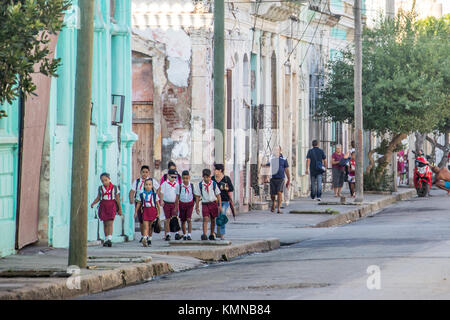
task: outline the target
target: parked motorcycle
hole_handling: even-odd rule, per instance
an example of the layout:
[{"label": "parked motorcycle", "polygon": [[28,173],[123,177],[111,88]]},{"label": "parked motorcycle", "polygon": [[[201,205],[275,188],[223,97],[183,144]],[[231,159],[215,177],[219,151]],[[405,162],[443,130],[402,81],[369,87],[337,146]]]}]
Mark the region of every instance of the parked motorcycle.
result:
[{"label": "parked motorcycle", "polygon": [[425,157],[423,151],[421,151],[417,154],[413,151],[416,156],[415,162],[414,177],[414,185],[416,190],[419,197],[423,197],[428,196],[431,189],[432,183],[432,172],[428,160],[431,158],[428,156]]}]

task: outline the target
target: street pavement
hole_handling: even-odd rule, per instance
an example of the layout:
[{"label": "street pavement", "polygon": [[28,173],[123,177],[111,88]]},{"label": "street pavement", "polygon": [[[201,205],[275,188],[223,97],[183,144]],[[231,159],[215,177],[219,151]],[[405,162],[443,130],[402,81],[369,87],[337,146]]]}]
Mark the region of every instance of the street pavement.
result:
[{"label": "street pavement", "polygon": [[[241,215],[230,226],[227,236],[231,238],[266,238],[276,235],[283,245],[280,249],[268,252],[248,255],[226,262],[212,263],[187,271],[165,275],[143,284],[84,297],[79,299],[216,299],[220,300],[237,299],[450,299],[450,198],[441,190],[432,190],[430,198],[414,198],[394,204],[378,213],[344,226],[325,228],[309,228],[308,223],[298,222],[298,215],[288,214],[279,215],[268,213]],[[312,215],[309,219],[318,218]]]}]

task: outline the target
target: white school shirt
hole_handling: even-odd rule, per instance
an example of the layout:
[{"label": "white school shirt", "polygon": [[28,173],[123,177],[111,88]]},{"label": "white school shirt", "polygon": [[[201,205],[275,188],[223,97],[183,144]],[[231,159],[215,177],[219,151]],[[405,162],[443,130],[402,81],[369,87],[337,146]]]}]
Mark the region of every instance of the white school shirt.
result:
[{"label": "white school shirt", "polygon": [[[146,202],[145,195],[144,193],[144,203],[141,205],[144,207],[157,207],[156,204],[153,203],[153,194],[149,195],[151,196],[149,197]],[[160,198],[158,194],[156,194],[156,202],[159,202]],[[139,202],[141,202],[141,199],[139,199]],[[155,191],[156,193],[156,190]]]},{"label": "white school shirt", "polygon": [[180,197],[180,202],[187,203],[192,202],[194,199],[194,190],[192,190],[192,187],[190,182],[187,187],[186,187],[183,182],[181,185],[181,193],[180,190],[180,185],[178,186],[177,193]]},{"label": "white school shirt", "polygon": [[[135,200],[138,201],[139,201],[140,197],[140,195],[144,190],[145,180],[141,178],[138,185],[136,190],[136,188],[137,180],[139,179],[134,180],[131,186],[131,190],[135,191]],[[153,178],[152,177],[153,184],[153,188],[156,190],[158,190],[159,186],[160,186],[157,180]]]},{"label": "white school shirt", "polygon": [[[111,194],[107,194],[107,188],[104,187],[104,185],[101,185],[101,192],[100,196],[101,200],[116,200],[116,195],[119,195],[120,191],[119,188],[114,185],[113,184],[113,188],[111,190]],[[114,188],[115,189],[117,190],[115,194]]]},{"label": "white school shirt", "polygon": [[179,189],[179,185],[177,181],[175,180],[172,186],[169,181],[165,181],[162,183],[160,193],[164,194],[163,195],[163,201],[166,202],[175,203],[176,199],[176,196]]},{"label": "white school shirt", "polygon": [[212,202],[217,201],[217,195],[220,195],[221,192],[218,185],[217,183],[214,191],[214,184],[213,180],[211,180],[207,192],[206,185],[206,184],[203,180],[201,183],[202,188],[202,192],[201,192],[198,184],[194,185],[195,190],[194,193],[197,197],[198,196],[202,197],[202,202],[204,203],[208,203]]}]

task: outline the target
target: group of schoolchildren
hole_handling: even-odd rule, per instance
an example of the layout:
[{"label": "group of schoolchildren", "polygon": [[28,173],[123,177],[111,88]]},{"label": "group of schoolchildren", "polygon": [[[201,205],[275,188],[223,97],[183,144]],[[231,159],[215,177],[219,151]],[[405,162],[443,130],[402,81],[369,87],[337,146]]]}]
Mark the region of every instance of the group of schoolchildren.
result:
[{"label": "group of schoolchildren", "polygon": [[[234,188],[230,178],[224,175],[224,166],[220,164],[215,164],[215,173],[212,177],[211,169],[204,169],[202,173],[202,181],[197,184],[191,183],[190,174],[186,169],[181,175],[177,172],[175,163],[171,161],[168,165],[168,171],[163,176],[160,182],[150,176],[150,167],[143,165],[140,171],[140,177],[133,182],[129,194],[130,204],[135,204],[134,218],[138,220],[140,224],[141,237],[140,242],[146,247],[151,245],[154,224],[159,224],[162,209],[164,213],[164,240],[170,241],[172,232],[175,240],[192,240],[192,214],[195,206],[196,213],[200,214],[199,202],[202,201],[203,233],[200,240],[216,240],[216,235],[220,235],[220,239],[224,239],[225,234],[226,212],[230,205]],[[112,184],[108,173],[103,173],[100,177],[102,184],[98,190],[98,196],[91,205],[92,209],[99,201],[98,217],[104,224],[105,240],[103,246],[112,247],[113,222],[116,214],[122,215],[119,191],[117,187]],[[170,232],[171,222],[173,218],[180,219],[181,227],[179,231]],[[218,224],[216,234],[216,218],[220,215],[225,215],[220,226]],[[210,223],[210,235],[207,237],[208,225]]]}]

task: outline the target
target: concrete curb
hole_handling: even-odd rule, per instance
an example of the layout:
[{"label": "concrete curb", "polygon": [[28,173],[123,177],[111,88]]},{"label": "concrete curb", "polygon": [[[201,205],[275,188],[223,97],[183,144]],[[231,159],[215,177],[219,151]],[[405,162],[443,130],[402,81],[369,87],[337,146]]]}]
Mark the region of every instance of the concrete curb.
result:
[{"label": "concrete curb", "polygon": [[226,261],[232,258],[249,253],[270,251],[276,249],[280,247],[280,239],[274,238],[263,240],[258,240],[241,244],[236,244],[225,247],[207,249],[203,248],[202,249],[174,250],[168,250],[153,252],[156,254],[175,255],[184,256],[189,256],[205,261]]},{"label": "concrete curb", "polygon": [[312,226],[314,228],[320,228],[336,226],[346,224],[360,219],[376,211],[384,208],[396,202],[408,199],[412,197],[416,194],[416,190],[409,190],[409,191],[393,195],[386,198],[368,204],[356,209],[352,210],[348,212],[337,215],[332,218]]},{"label": "concrete curb", "polygon": [[145,263],[130,265],[112,270],[104,271],[94,271],[84,275],[80,275],[80,289],[69,289],[67,285],[67,278],[53,282],[42,284],[31,285],[26,288],[17,289],[6,292],[0,292],[0,300],[46,300],[67,299],[79,296],[98,293],[116,288],[122,287],[143,282],[156,276],[169,273],[174,272],[170,265],[165,262],[153,262],[149,263]]}]

